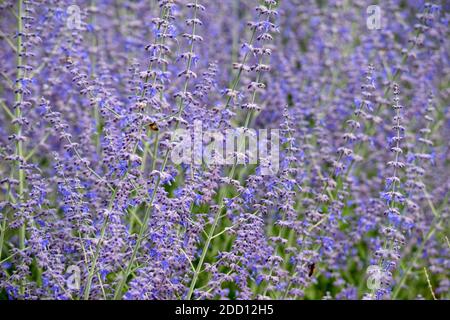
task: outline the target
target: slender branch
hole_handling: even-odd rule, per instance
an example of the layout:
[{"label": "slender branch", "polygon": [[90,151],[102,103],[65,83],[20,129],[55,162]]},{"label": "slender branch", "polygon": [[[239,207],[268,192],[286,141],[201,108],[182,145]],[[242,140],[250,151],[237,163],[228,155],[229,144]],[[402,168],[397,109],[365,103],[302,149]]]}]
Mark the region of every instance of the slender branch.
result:
[{"label": "slender branch", "polygon": [[0,30],[0,39],[5,39],[5,40],[14,52],[17,53],[18,51],[18,50],[9,37],[3,33],[4,32]]},{"label": "slender branch", "polygon": [[428,286],[430,291],[433,298],[433,300],[437,300],[437,299],[433,290],[431,283],[426,267],[423,268],[425,274]]}]

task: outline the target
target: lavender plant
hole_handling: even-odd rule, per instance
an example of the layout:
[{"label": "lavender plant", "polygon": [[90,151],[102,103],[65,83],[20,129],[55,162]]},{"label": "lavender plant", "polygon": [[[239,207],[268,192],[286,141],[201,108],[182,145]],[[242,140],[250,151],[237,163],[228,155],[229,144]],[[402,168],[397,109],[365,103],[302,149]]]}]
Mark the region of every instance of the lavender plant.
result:
[{"label": "lavender plant", "polygon": [[259,0],[203,1],[197,0],[107,1],[3,0],[0,5],[0,299],[449,299],[450,254],[448,217],[450,149],[449,68],[449,4],[444,1],[394,1],[379,3],[376,12],[369,11],[367,1]]}]

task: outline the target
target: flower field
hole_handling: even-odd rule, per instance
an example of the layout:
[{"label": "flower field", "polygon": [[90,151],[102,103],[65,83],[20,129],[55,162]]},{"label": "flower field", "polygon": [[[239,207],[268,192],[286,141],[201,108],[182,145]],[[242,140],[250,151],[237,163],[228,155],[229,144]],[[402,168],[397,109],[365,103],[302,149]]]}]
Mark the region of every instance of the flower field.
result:
[{"label": "flower field", "polygon": [[105,300],[316,299],[359,300],[412,299],[445,300],[450,298],[450,128],[449,1],[400,0],[371,2],[363,0],[98,0],[2,0],[0,10],[0,300]]}]

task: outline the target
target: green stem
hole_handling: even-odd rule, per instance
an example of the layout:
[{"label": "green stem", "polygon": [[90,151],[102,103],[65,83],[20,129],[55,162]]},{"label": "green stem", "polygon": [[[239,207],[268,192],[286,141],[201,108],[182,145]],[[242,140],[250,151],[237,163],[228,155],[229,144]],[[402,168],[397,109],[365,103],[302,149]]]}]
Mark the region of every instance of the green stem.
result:
[{"label": "green stem", "polygon": [[[91,50],[95,51],[89,55],[89,59],[91,64],[90,75],[91,80],[95,79],[96,67],[96,57],[95,53],[98,45],[98,39],[96,33],[95,35],[95,30],[94,26],[96,22],[95,15],[95,1],[91,0],[90,5],[92,11],[90,15],[90,23],[92,28],[91,45]],[[95,139],[96,149],[99,157],[101,153],[101,145],[100,141],[102,130],[102,125],[100,115],[98,102],[96,102],[94,106],[94,110],[93,111],[96,124],[96,131],[94,139]]]},{"label": "green stem", "polygon": [[436,227],[435,225],[435,221],[436,223],[438,219],[439,218],[435,217],[432,222],[432,226],[428,232],[423,240],[421,245],[417,250],[417,251],[412,260],[409,264],[409,266],[403,275],[396,287],[392,296],[393,301],[394,300],[396,299],[404,284],[408,276],[412,270],[417,261],[421,255],[426,243],[432,236],[435,232]]}]

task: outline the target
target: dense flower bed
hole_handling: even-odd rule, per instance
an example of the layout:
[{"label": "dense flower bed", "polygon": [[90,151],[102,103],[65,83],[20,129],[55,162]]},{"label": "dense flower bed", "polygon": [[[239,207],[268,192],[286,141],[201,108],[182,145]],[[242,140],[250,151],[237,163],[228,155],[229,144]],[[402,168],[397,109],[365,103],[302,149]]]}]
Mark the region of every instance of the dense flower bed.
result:
[{"label": "dense flower bed", "polygon": [[[449,232],[450,146],[448,2],[383,1],[377,5],[360,0],[234,0],[224,1],[190,0],[101,1],[5,0],[0,2],[0,299],[449,299],[450,236]],[[258,140],[256,162],[239,139],[225,160],[220,153],[222,142],[216,135],[227,132]],[[196,141],[192,151],[179,161],[178,153],[188,141]]]}]

